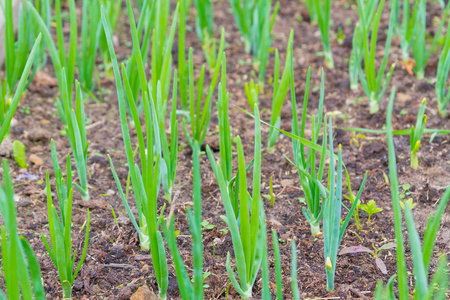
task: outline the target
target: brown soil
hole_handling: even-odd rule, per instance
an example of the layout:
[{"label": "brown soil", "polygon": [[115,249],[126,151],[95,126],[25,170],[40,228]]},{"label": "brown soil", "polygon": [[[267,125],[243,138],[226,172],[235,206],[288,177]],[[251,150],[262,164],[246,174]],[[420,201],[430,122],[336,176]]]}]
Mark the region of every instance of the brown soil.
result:
[{"label": "brown soil", "polygon": [[[81,249],[85,232],[79,232],[85,220],[87,206],[91,211],[91,228],[87,260],[74,284],[74,299],[126,299],[141,285],[146,283],[156,291],[156,283],[149,254],[140,250],[137,235],[126,214],[111,173],[107,156],[111,156],[123,185],[125,185],[127,170],[121,130],[118,121],[118,108],[114,82],[110,76],[101,76],[101,104],[88,100],[85,112],[90,121],[87,132],[90,141],[88,165],[91,201],[85,202],[75,193],[73,242],[76,248]],[[276,229],[279,233],[286,299],[291,298],[290,283],[290,242],[293,238],[297,244],[299,286],[302,298],[326,297],[351,299],[372,297],[377,280],[387,281],[396,271],[395,251],[385,251],[382,257],[389,273],[383,276],[370,255],[347,255],[338,257],[336,276],[336,291],[327,293],[323,252],[323,239],[311,237],[309,226],[301,212],[303,204],[297,199],[303,196],[296,170],[283,156],[292,157],[291,144],[288,138],[280,136],[274,154],[268,154],[263,147],[263,161],[262,194],[268,194],[269,179],[273,174],[275,198],[275,207],[265,204],[268,230]],[[39,259],[48,299],[61,299],[62,292],[56,270],[41,241],[40,233],[48,234],[46,198],[44,191],[45,172],[48,168],[53,175],[50,153],[50,138],[55,139],[61,163],[71,151],[66,137],[59,135],[63,128],[55,109],[53,98],[58,95],[56,85],[37,77],[20,105],[16,115],[19,124],[12,129],[11,139],[23,141],[27,148],[27,157],[33,153],[45,161],[39,168],[30,164],[29,173],[38,175],[40,181],[17,182],[15,192],[20,198],[18,205],[18,221],[21,232],[31,243]],[[369,136],[355,145],[349,132],[334,129],[335,143],[343,145],[344,161],[351,175],[353,189],[358,189],[365,172],[370,172],[362,197],[363,203],[373,198],[384,211],[375,215],[370,226],[366,226],[367,214],[361,214],[362,231],[358,231],[352,219],[340,246],[363,245],[367,247],[378,246],[394,240],[394,233],[389,184],[385,182],[383,174],[388,174],[387,148],[384,136]],[[334,125],[380,129],[385,123],[386,94],[379,113],[370,116],[363,89],[353,93],[349,88],[348,61],[351,49],[351,38],[357,15],[352,6],[346,7],[347,1],[333,1],[332,47],[336,68],[332,70],[325,68],[325,112],[335,114]],[[423,232],[429,213],[434,210],[443,190],[450,182],[449,136],[437,136],[431,144],[425,136],[420,153],[420,168],[413,171],[409,166],[409,137],[395,137],[400,185],[411,184],[411,195],[418,204],[414,211],[419,232]],[[323,58],[316,55],[322,49],[318,27],[308,23],[305,5],[299,1],[281,0],[280,10],[274,27],[275,39],[272,47],[280,48],[283,63],[290,28],[295,29],[294,64],[299,112],[302,104],[307,68],[312,67],[309,113],[316,112],[319,97],[320,73],[323,66]],[[205,292],[205,299],[225,299],[228,282],[225,266],[226,254],[232,250],[231,236],[219,230],[227,227],[220,217],[225,214],[218,187],[206,155],[201,155],[203,219],[217,227],[203,232],[204,250],[204,270],[212,273],[204,282],[210,286]],[[230,95],[230,116],[233,134],[242,136],[248,160],[253,156],[253,120],[234,106],[247,107],[243,86],[252,75],[251,56],[246,53],[226,0],[215,1],[215,21],[217,28],[225,26],[228,80],[227,84]],[[438,54],[433,54],[426,72],[426,79],[419,81],[400,67],[396,68],[390,86],[396,86],[398,91],[394,111],[394,129],[408,128],[414,123],[422,98],[427,97],[428,128],[450,129],[449,119],[440,117],[437,111],[434,87],[430,82],[435,76]],[[186,206],[191,205],[192,178],[191,153],[184,137],[180,137],[181,149],[177,172],[175,226],[181,232],[177,242],[182,256],[189,265],[191,257],[190,240],[185,211]],[[436,253],[450,253],[450,217],[446,209],[436,247]],[[187,46],[194,46],[196,66],[205,62],[195,31],[187,31]],[[207,142],[216,150],[218,146],[217,112],[214,107]],[[125,7],[117,33],[121,46],[130,40]],[[179,298],[173,265],[169,254],[169,299]],[[262,118],[269,121],[271,105],[269,85],[260,101]],[[291,130],[291,115],[289,97],[283,108],[281,129]],[[399,63],[401,58],[398,39],[394,39],[389,63]],[[28,133],[40,127],[46,131],[39,141],[30,141]],[[337,45],[335,33],[340,26],[346,36],[343,45]],[[131,52],[128,46],[116,47],[119,58],[123,59]],[[269,266],[273,277],[274,262],[270,234],[269,237]],[[257,279],[253,294],[258,299],[261,293],[261,281]],[[273,75],[273,56],[268,65],[266,81]],[[386,8],[383,17],[382,32],[387,29],[388,14]],[[18,176],[21,170],[11,161],[14,179]],[[54,77],[51,63],[42,71]],[[380,33],[380,56],[383,50],[385,35]],[[230,287],[229,298],[236,299],[240,296]],[[30,106],[30,116],[20,112],[23,106]],[[263,141],[267,141],[268,127],[263,126]],[[114,222],[111,207],[116,211],[118,223]],[[407,260],[408,271],[412,271],[412,262]],[[405,254],[410,258],[410,248],[407,244]],[[194,28],[194,22],[191,16],[187,22]],[[406,115],[399,113],[406,109]],[[132,199],[131,206],[136,209]]]}]

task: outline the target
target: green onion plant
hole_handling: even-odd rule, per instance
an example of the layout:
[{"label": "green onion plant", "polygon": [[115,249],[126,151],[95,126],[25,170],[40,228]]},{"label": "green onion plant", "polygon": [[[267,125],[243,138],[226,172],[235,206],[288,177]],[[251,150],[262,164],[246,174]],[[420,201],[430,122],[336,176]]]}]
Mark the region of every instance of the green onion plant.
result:
[{"label": "green onion plant", "polygon": [[34,43],[33,47],[28,57],[19,81],[15,90],[14,94],[11,101],[8,95],[8,83],[6,78],[4,81],[0,80],[0,144],[1,144],[6,135],[9,134],[10,127],[12,119],[17,109],[18,104],[24,92],[29,76],[30,71],[32,67],[34,61],[39,49],[42,36],[40,34]]},{"label": "green onion plant", "polygon": [[197,12],[195,16],[196,30],[197,35],[199,39],[202,44],[202,48],[204,52],[207,63],[211,70],[215,68],[216,62],[216,40],[214,37],[213,5],[212,0],[194,0],[194,5]]},{"label": "green onion plant", "polygon": [[[267,147],[269,153],[273,153],[274,149],[278,136],[278,131],[273,127],[279,127],[281,120],[280,115],[282,106],[286,98],[286,96],[290,86],[290,78],[291,70],[293,62],[293,30],[291,30],[287,48],[287,51],[284,69],[280,79],[280,60],[278,50],[275,51],[275,57],[273,87],[272,108],[272,112],[270,122],[271,127],[270,127]],[[251,97],[255,98],[254,93]],[[253,100],[252,102],[257,102],[257,100],[255,101]]]},{"label": "green onion plant", "polygon": [[227,255],[226,267],[230,279],[233,286],[243,299],[247,299],[252,297],[252,289],[261,266],[262,260],[263,250],[266,246],[263,236],[264,222],[263,204],[260,198],[261,172],[261,132],[258,106],[255,104],[255,142],[253,172],[253,191],[251,196],[248,191],[245,158],[241,140],[239,136],[236,139],[236,145],[238,154],[239,186],[237,187],[239,196],[239,218],[237,218],[233,209],[228,187],[221,168],[214,159],[211,149],[207,146],[207,151],[210,162],[221,192],[223,202],[226,213],[226,221],[231,233],[236,262],[236,266],[238,275],[237,279],[231,265],[231,256],[229,252]]},{"label": "green onion plant", "polygon": [[[311,232],[312,236],[320,234],[320,223],[323,213],[321,198],[326,196],[321,189],[321,183],[324,172],[326,154],[321,154],[319,167],[316,171],[316,150],[310,149],[306,155],[305,146],[298,141],[293,139],[292,142],[294,161],[295,166],[299,169],[299,174],[300,180],[305,197],[307,206],[302,208],[303,215],[304,215],[311,227]],[[299,127],[293,72],[293,69],[291,65],[290,77],[291,75],[291,86],[292,108],[293,117],[292,122],[292,134],[305,138],[308,98],[309,98],[310,68],[308,70],[306,82],[301,123],[301,127]],[[317,115],[312,116],[312,131],[311,142],[317,144],[322,125],[323,113],[324,91],[324,74],[322,70],[321,88],[320,91],[320,97]],[[322,142],[322,153],[326,153],[327,147],[326,120],[325,120]]]},{"label": "green onion plant", "polygon": [[[170,88],[172,69],[172,47],[174,39],[178,17],[179,6],[177,6],[173,14],[173,20],[171,25],[169,28],[170,10],[170,1],[158,0],[154,4],[154,12],[155,16],[154,23],[152,27],[153,32],[152,36],[151,51],[151,72],[152,76],[150,82],[151,86],[150,90],[154,99],[157,99],[156,94],[158,82],[161,81],[162,95],[161,103],[157,102],[157,113],[161,110],[165,113],[167,106],[167,101]],[[130,11],[131,11],[131,7],[130,1],[126,1]]]},{"label": "green onion plant", "polygon": [[[124,64],[121,65],[122,75],[120,72],[112,40],[112,34],[108,24],[106,13],[103,9],[101,13],[103,26],[108,43],[116,83],[121,125],[124,143],[138,214],[138,224],[130,208],[111,159],[110,164],[121,198],[129,217],[139,236],[141,249],[150,251],[159,291],[159,297],[165,300],[168,286],[168,273],[166,257],[162,235],[158,229],[161,222],[157,210],[157,201],[161,178],[161,144],[158,117],[155,109],[157,100],[161,101],[161,84],[157,92],[159,99],[152,99],[145,76],[144,67],[139,47],[136,27],[130,4],[128,0],[131,29],[137,61],[137,70],[133,71],[138,73],[144,108],[146,141],[143,134],[144,131],[140,122],[137,105],[133,96],[126,70]],[[135,163],[127,118],[126,99],[130,108],[138,139],[140,164]]]},{"label": "green onion plant", "polygon": [[450,70],[450,22],[447,27],[447,31],[445,39],[445,43],[439,58],[436,75],[436,80],[435,87],[436,95],[438,106],[438,110],[441,116],[447,116],[447,107],[450,101],[450,93],[448,92],[447,81]]},{"label": "green onion plant", "polygon": [[[421,242],[414,220],[410,205],[404,205],[404,211],[407,231],[409,236],[414,272],[414,288],[411,292],[415,299],[446,299],[448,290],[449,277],[448,273],[447,258],[446,254],[441,255],[433,276],[430,272],[430,265],[434,247],[436,242],[437,235],[444,212],[450,198],[450,187],[448,187],[441,199],[435,213],[430,214],[426,227],[422,243]],[[382,282],[379,282],[375,292],[374,299],[394,299],[396,296],[393,285],[395,277],[397,278],[398,290],[398,299],[403,300],[410,299],[410,295],[409,288],[410,282],[407,276],[405,253],[405,248],[403,236],[402,216],[399,195],[399,185],[397,175],[397,165],[393,138],[392,123],[392,117],[395,95],[395,88],[392,89],[386,117],[387,135],[387,140],[389,156],[389,167],[391,190],[391,194],[394,217],[394,225],[396,242],[397,266],[397,275],[392,276],[385,287]]]},{"label": "green onion plant", "polygon": [[60,94],[60,98],[57,102],[57,111],[64,125],[75,159],[80,184],[74,184],[75,188],[79,191],[84,201],[89,199],[89,193],[87,181],[87,152],[89,143],[87,141],[85,127],[85,115],[81,87],[78,81],[75,83],[76,93],[75,99],[76,105],[73,110],[73,98],[72,94],[74,83],[76,55],[77,55],[77,42],[78,32],[74,0],[69,0],[70,31],[69,48],[69,53],[66,55],[63,30],[62,26],[61,5],[60,0],[55,0],[56,31],[58,51],[51,34],[42,18],[30,2],[27,2],[28,8],[34,19],[38,27],[42,32],[43,38],[48,48],[52,60],[58,83]]},{"label": "green onion plant", "polygon": [[[329,175],[329,192],[328,199],[324,202],[323,223],[324,253],[327,283],[327,290],[331,291],[334,290],[334,281],[337,256],[340,243],[357,204],[365,184],[367,177],[367,172],[364,178],[359,191],[344,221],[341,220],[342,206],[342,164],[343,166],[341,146],[339,144],[337,166],[337,172],[335,169],[335,165],[334,158],[330,158]],[[333,145],[332,122],[330,116],[329,127],[330,153],[333,153]]]},{"label": "green onion plant", "polygon": [[448,14],[450,5],[445,8],[443,13],[441,22],[439,27],[434,36],[430,46],[427,45],[426,40],[426,0],[419,0],[415,2],[415,17],[411,39],[411,44],[415,65],[413,69],[416,75],[417,79],[423,79],[425,71],[425,67],[430,57],[433,53],[438,41],[441,37],[442,29],[447,19]]},{"label": "green onion plant", "polygon": [[[34,0],[34,6],[49,30],[51,25],[51,8],[52,0]],[[40,46],[38,57],[36,61],[38,70],[42,70],[45,66],[47,62],[47,49],[45,43],[41,43],[41,48]],[[40,33],[39,26],[32,25],[32,29],[34,32],[34,36],[37,37]],[[33,17],[28,13],[28,17],[31,23],[33,21]]]},{"label": "green onion plant", "polygon": [[[189,78],[188,86],[182,86],[180,82],[180,94],[187,93],[188,97],[189,110],[186,114],[186,117],[182,121],[183,129],[187,140],[192,149],[201,146],[208,130],[211,113],[212,99],[219,76],[220,72],[220,67],[225,53],[221,52],[218,57],[218,61],[220,65],[216,66],[211,81],[205,97],[204,92],[205,66],[202,66],[200,76],[195,84],[194,79],[193,48],[189,48],[189,60],[188,64]],[[190,125],[190,132],[189,134],[188,125]],[[197,92],[195,96],[195,87]]]},{"label": "green onion plant", "polygon": [[[188,82],[180,81],[180,94],[186,93],[189,109],[184,115],[182,122],[183,129],[193,154],[193,212],[189,208],[187,212],[190,230],[192,236],[193,266],[194,271],[192,283],[189,279],[186,268],[179,252],[176,242],[173,216],[171,216],[167,223],[162,225],[165,237],[170,251],[174,260],[177,278],[180,288],[180,292],[183,299],[203,299],[203,258],[201,202],[201,180],[200,157],[200,148],[208,130],[211,113],[212,98],[218,79],[221,64],[225,61],[225,56],[223,52],[219,53],[218,62],[214,71],[206,97],[204,97],[204,89],[203,85],[206,68],[202,67],[200,76],[195,85],[194,80],[193,51],[190,47],[189,52],[188,70],[189,74]],[[226,76],[226,69],[223,69],[222,77]],[[197,95],[195,95],[194,86],[196,87]]]},{"label": "green onion plant", "polygon": [[[106,0],[99,0],[100,4],[103,6],[113,34],[117,25],[118,19],[121,9],[122,1]],[[105,67],[111,64],[111,60],[110,56],[107,42],[106,37],[103,30],[100,29],[100,35],[98,45],[101,56]]]},{"label": "green onion plant", "polygon": [[323,53],[325,60],[325,64],[327,68],[334,69],[334,62],[331,48],[330,43],[330,29],[332,2],[331,0],[314,0],[315,10],[317,15],[317,19],[322,41],[323,49]]},{"label": "green onion plant", "polygon": [[44,234],[41,235],[45,246],[52,260],[58,271],[59,277],[63,290],[63,299],[72,299],[72,288],[73,282],[80,270],[86,257],[89,238],[90,220],[89,208],[87,212],[86,231],[83,250],[78,264],[74,272],[73,270],[77,253],[76,249],[72,255],[72,208],[73,200],[72,196],[73,192],[72,185],[70,155],[67,155],[67,180],[64,180],[58,161],[55,145],[52,139],[51,146],[53,166],[55,175],[60,214],[59,216],[52,199],[52,193],[50,183],[49,172],[47,169],[46,178],[47,203],[50,237],[50,244]]},{"label": "green onion plant", "polygon": [[218,101],[216,104],[218,112],[220,155],[220,164],[224,179],[227,184],[232,204],[236,217],[239,215],[238,200],[238,190],[234,187],[239,185],[238,175],[233,177],[232,170],[233,167],[232,162],[232,146],[229,115],[228,116],[229,99],[230,95],[226,90],[226,57],[224,53],[222,60],[222,68],[221,81],[218,86]]},{"label": "green onion plant", "polygon": [[62,20],[61,5],[61,0],[55,0],[55,10],[56,32],[57,42],[55,43],[51,34],[45,22],[37,11],[30,2],[27,2],[28,10],[32,15],[36,25],[42,33],[44,41],[48,48],[55,72],[60,93],[66,93],[70,101],[66,101],[62,99],[57,100],[57,109],[62,122],[67,125],[68,120],[66,115],[70,114],[71,106],[65,105],[73,99],[72,93],[75,79],[75,70],[77,54],[77,44],[78,34],[76,9],[74,0],[69,0],[69,10],[70,34],[68,48],[68,53],[66,53]]},{"label": "green onion plant", "polygon": [[92,94],[95,87],[95,81],[93,80],[95,61],[98,50],[100,38],[102,31],[100,16],[100,8],[101,4],[100,1],[96,1],[84,0],[82,6],[81,42],[80,51],[78,51],[78,61],[77,63],[80,83],[84,91]]},{"label": "green onion plant", "polygon": [[[418,5],[420,1],[415,1],[412,12],[410,8],[411,4],[407,1],[404,0],[402,10],[402,21],[400,25],[400,46],[402,53],[402,58],[403,64],[408,65],[410,62],[410,51],[413,31],[415,26],[414,26],[419,5]],[[399,1],[395,0],[395,6],[399,5]]]},{"label": "green onion plant", "polygon": [[[201,180],[200,157],[200,146],[193,146],[193,213],[190,207],[187,210],[188,221],[192,239],[192,254],[193,276],[191,281],[177,245],[176,236],[174,225],[174,217],[169,215],[168,224],[163,221],[162,226],[167,245],[172,255],[173,260],[180,293],[183,300],[196,299],[203,299],[204,294],[203,277],[203,248],[202,237],[201,214]],[[194,141],[195,145],[197,145],[197,141]]]},{"label": "green onion plant", "polygon": [[379,26],[382,12],[385,0],[381,0],[375,13],[371,20],[365,18],[365,5],[362,0],[358,0],[359,14],[363,30],[364,62],[364,73],[361,66],[359,68],[360,81],[366,94],[369,99],[369,109],[371,114],[375,113],[379,111],[379,104],[382,99],[393,72],[395,65],[392,65],[387,73],[385,74],[386,67],[393,34],[393,21],[394,15],[391,10],[390,20],[384,53],[378,72],[376,71],[375,62],[376,48]]},{"label": "green onion plant", "polygon": [[63,106],[66,107],[65,111],[67,123],[65,126],[65,130],[67,134],[68,139],[71,146],[75,161],[80,184],[74,183],[74,186],[81,195],[83,200],[89,200],[89,189],[87,181],[87,158],[89,143],[87,140],[85,115],[84,106],[84,102],[80,83],[77,80],[75,84],[76,90],[75,105],[75,109],[72,109],[71,99],[68,95],[68,89],[65,84],[67,81],[65,77],[65,69],[63,68],[62,72],[63,82],[61,98],[63,102]]},{"label": "green onion plant", "polygon": [[[27,56],[31,47],[30,43],[33,39],[33,33],[28,12],[22,3],[19,4],[18,27],[17,42],[15,36],[15,32],[12,0],[4,0],[0,6],[2,10],[5,23],[5,29],[3,42],[5,53],[5,67],[6,87],[8,98],[14,93],[17,83],[24,72],[28,60]],[[27,86],[32,80],[36,71],[35,67],[32,73],[28,80]]]},{"label": "green onion plant", "polygon": [[[364,44],[363,39],[364,33],[362,25],[364,24],[361,17],[359,19],[359,23],[356,24],[352,40],[352,48],[350,57],[349,62],[349,73],[350,87],[353,91],[358,89],[359,75],[359,71],[364,52]],[[365,24],[372,24],[373,17],[376,11],[376,5],[378,4],[378,0],[364,1],[365,6],[363,11],[364,15]]]},{"label": "green onion plant", "polygon": [[4,300],[8,299],[11,300],[28,299],[45,300],[45,291],[42,283],[41,274],[39,263],[28,241],[22,236],[19,237],[17,225],[17,216],[14,198],[14,189],[9,167],[7,160],[2,160],[3,174],[3,183],[0,183],[0,210],[3,220],[3,224],[1,227],[1,244],[2,266],[2,271],[5,281],[6,295],[0,288],[0,299]]},{"label": "green onion plant", "polygon": [[248,53],[252,52],[254,59],[254,65],[258,72],[258,83],[261,88],[264,84],[264,78],[269,55],[269,51],[273,40],[273,35],[271,34],[276,16],[279,8],[279,2],[276,3],[271,16],[272,6],[272,0],[257,0],[253,1],[237,0],[230,0],[232,12],[240,32],[244,40],[245,50]]},{"label": "green onion plant", "polygon": [[[127,0],[127,9],[130,20],[133,19],[133,23],[136,31],[136,38],[133,39],[133,51],[126,65],[126,69],[134,101],[139,104],[139,93],[142,89],[143,83],[139,74],[135,71],[140,63],[146,64],[149,51],[151,50],[151,78],[148,83],[149,87],[145,89],[150,93],[154,101],[159,100],[155,103],[157,113],[166,116],[168,96],[170,92],[170,86],[172,79],[172,47],[174,39],[178,17],[179,8],[178,4],[173,14],[173,21],[169,27],[170,13],[170,1],[159,0],[153,1],[145,0],[143,6],[137,25],[137,27],[134,19],[133,8],[131,2]],[[157,85],[161,84],[162,97],[158,100],[157,96]],[[144,108],[141,102],[138,106],[140,112]],[[151,37],[151,46],[150,43],[150,35]]]}]

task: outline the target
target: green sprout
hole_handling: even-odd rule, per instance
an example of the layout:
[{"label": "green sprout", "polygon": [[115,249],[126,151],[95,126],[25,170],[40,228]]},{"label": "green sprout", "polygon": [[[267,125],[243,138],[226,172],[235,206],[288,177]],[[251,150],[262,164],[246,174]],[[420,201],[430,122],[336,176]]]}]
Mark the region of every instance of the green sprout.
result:
[{"label": "green sprout", "polygon": [[367,213],[368,215],[368,219],[367,224],[368,228],[370,226],[371,216],[374,214],[382,211],[382,208],[376,206],[376,204],[375,200],[372,199],[367,202],[367,204],[364,204],[358,205],[360,209],[361,209]]}]

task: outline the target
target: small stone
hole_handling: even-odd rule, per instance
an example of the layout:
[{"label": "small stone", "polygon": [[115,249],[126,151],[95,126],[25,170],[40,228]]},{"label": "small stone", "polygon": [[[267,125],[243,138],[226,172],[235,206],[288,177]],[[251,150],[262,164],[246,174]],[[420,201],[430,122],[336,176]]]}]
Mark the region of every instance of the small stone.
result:
[{"label": "small stone", "polygon": [[35,141],[33,142],[40,141],[45,141],[49,139],[51,135],[50,132],[42,128],[38,127],[39,128],[35,128],[28,132],[28,136],[26,137],[31,141]]},{"label": "small stone", "polygon": [[110,189],[108,189],[106,193],[106,194],[111,196],[115,195],[116,192],[114,190]]},{"label": "small stone", "polygon": [[130,300],[157,300],[158,298],[148,287],[147,285],[144,285],[140,287],[139,288],[131,297]]},{"label": "small stone", "polygon": [[11,157],[13,151],[12,147],[12,143],[10,139],[8,138],[7,138],[3,140],[0,145],[0,156],[9,157]]},{"label": "small stone", "polygon": [[17,126],[19,122],[16,120],[18,119],[12,118],[10,123],[10,127],[12,128]]},{"label": "small stone", "polygon": [[29,158],[29,161],[34,164],[34,165],[39,166],[43,164],[43,160],[38,156],[34,154],[31,154]]}]

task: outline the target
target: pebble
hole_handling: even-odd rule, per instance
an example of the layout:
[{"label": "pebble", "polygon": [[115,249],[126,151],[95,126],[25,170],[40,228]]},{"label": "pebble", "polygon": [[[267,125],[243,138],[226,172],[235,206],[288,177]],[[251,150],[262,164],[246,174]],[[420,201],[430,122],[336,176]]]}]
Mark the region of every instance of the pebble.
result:
[{"label": "pebble", "polygon": [[45,141],[49,139],[51,135],[50,132],[42,128],[38,127],[33,129],[28,132],[27,138],[31,141],[37,142],[38,141]]},{"label": "pebble", "polygon": [[12,143],[10,139],[8,138],[7,138],[3,140],[0,145],[0,156],[9,157],[7,158],[11,157],[13,151],[12,147]]},{"label": "pebble", "polygon": [[33,163],[33,164],[37,166],[41,166],[43,164],[43,160],[38,156],[34,154],[31,154],[29,158],[29,161]]}]

